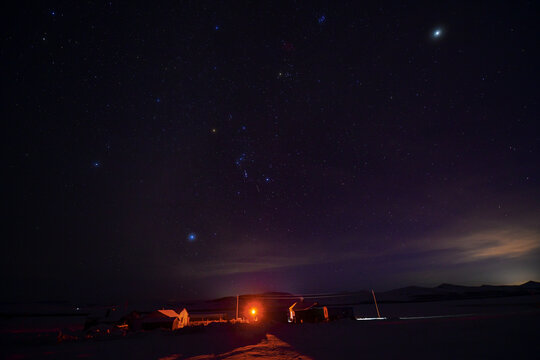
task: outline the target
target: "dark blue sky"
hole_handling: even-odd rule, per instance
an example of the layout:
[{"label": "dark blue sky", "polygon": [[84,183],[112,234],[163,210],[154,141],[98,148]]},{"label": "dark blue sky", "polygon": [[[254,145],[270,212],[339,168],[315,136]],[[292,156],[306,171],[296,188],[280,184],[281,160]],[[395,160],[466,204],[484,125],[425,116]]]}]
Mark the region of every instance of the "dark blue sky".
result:
[{"label": "dark blue sky", "polygon": [[538,6],[531,2],[431,2],[195,1],[139,5],[116,2],[59,2],[15,5],[3,12],[6,18],[2,39],[2,117],[5,121],[4,203],[8,214],[2,252],[2,280],[7,289],[3,299],[72,299],[197,298],[270,290],[312,292],[452,283],[516,283],[540,279],[540,131],[538,116]]}]

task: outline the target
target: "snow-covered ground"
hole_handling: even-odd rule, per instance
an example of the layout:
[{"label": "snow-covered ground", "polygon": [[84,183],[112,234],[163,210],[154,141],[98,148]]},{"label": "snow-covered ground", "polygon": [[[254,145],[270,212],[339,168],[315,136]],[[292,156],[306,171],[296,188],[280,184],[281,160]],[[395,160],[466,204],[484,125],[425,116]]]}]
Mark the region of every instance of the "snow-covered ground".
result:
[{"label": "snow-covered ground", "polygon": [[[2,359],[197,359],[201,360],[216,359],[342,359],[373,358],[380,359],[409,358],[420,359],[537,358],[540,351],[538,336],[540,332],[540,296],[521,297],[435,303],[401,304],[386,304],[381,310],[383,317],[386,313],[407,316],[426,316],[420,319],[392,319],[384,321],[365,321],[345,320],[314,324],[215,324],[203,328],[177,332],[157,331],[133,333],[122,336],[108,336],[97,339],[56,342],[55,332],[9,332],[18,320],[0,320]],[[427,316],[453,315],[453,317],[427,317]]]}]

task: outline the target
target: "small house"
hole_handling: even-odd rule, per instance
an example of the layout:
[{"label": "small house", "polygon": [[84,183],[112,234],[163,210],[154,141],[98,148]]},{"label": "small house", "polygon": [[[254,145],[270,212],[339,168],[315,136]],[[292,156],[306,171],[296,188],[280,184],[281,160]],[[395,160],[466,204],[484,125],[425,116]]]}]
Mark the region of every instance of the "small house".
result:
[{"label": "small house", "polygon": [[145,330],[150,330],[159,328],[162,329],[176,330],[184,327],[189,325],[189,316],[187,310],[183,309],[179,314],[173,310],[159,310],[152,312],[148,314],[142,318],[142,328]]},{"label": "small house", "polygon": [[326,306],[321,306],[316,302],[310,305],[307,305],[303,303],[296,302],[291,306],[289,308],[289,321],[294,323],[315,322],[321,322],[329,320],[328,310]]}]

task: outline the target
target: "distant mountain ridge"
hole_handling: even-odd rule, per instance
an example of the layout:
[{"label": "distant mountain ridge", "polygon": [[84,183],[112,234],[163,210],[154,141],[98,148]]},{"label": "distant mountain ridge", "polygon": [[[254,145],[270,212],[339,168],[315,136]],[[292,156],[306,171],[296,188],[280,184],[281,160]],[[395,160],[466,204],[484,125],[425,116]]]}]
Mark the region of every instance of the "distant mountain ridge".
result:
[{"label": "distant mountain ridge", "polygon": [[520,286],[524,288],[533,289],[540,289],[540,282],[533,281],[529,281],[523,284],[519,285]]},{"label": "distant mountain ridge", "polygon": [[471,286],[457,285],[444,283],[432,288],[424,287],[411,286],[379,293],[377,296],[381,301],[392,302],[438,301],[478,298],[500,297],[509,296],[532,295],[540,294],[540,282],[533,281],[529,281],[520,285],[491,285]]},{"label": "distant mountain ridge", "polygon": [[[491,285],[471,286],[457,285],[446,283],[433,287],[410,286],[376,293],[377,300],[382,303],[409,302],[423,302],[470,299],[515,296],[540,295],[540,282],[530,281],[520,285]],[[276,306],[289,305],[296,301],[317,302],[331,306],[340,304],[369,303],[373,301],[371,290],[362,290],[355,292],[327,293],[323,294],[293,294],[285,292],[268,292],[257,294],[246,294],[238,296],[241,303],[259,299]],[[230,296],[206,301],[206,305],[199,303],[202,308],[215,306],[218,302],[224,309],[236,305],[236,296]]]},{"label": "distant mountain ridge", "polygon": [[[540,281],[529,281],[519,285],[492,285],[468,286],[443,283],[434,287],[409,286],[387,291],[375,292],[377,301],[381,303],[409,303],[474,299],[516,296],[540,295]],[[354,292],[336,292],[320,294],[294,294],[286,292],[268,292],[256,294],[247,294],[239,295],[240,308],[252,302],[262,301],[267,307],[286,308],[298,301],[315,302],[329,306],[336,306],[373,303],[373,298],[370,290],[361,290]],[[67,301],[42,301],[38,302],[18,303],[1,302],[2,308],[0,316],[13,316],[19,314],[67,314],[81,316],[88,312],[116,307],[110,304],[77,304]],[[159,304],[159,307],[179,309],[186,307],[192,311],[228,311],[236,308],[237,296],[229,296],[220,298],[194,301],[176,301],[170,300]],[[142,305],[133,307],[140,310],[156,308],[156,304],[150,305]]]}]

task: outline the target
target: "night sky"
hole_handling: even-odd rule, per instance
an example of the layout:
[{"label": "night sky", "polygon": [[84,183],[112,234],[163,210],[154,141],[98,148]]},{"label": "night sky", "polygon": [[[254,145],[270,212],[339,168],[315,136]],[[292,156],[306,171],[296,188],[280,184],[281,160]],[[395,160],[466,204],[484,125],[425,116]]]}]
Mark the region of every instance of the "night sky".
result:
[{"label": "night sky", "polygon": [[409,285],[435,286],[443,282],[466,284],[513,284],[540,279],[540,161],[538,5],[531,1],[368,2],[362,1],[186,1],[139,4],[113,1],[43,1],[33,5],[14,4],[3,9],[2,58],[2,115],[4,127],[4,220],[1,258],[2,300],[80,299],[125,301],[135,299],[191,299],[267,291],[303,293],[392,288]]}]

